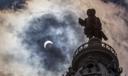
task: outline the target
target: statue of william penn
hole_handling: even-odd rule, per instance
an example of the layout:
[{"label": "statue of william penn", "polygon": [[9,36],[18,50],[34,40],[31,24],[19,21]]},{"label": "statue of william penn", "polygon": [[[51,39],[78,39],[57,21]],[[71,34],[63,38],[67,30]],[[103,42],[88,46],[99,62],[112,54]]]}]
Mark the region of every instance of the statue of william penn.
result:
[{"label": "statue of william penn", "polygon": [[88,9],[87,11],[87,15],[88,17],[84,19],[86,20],[84,20],[80,18],[79,19],[79,24],[84,27],[84,32],[86,36],[90,39],[94,37],[95,37],[101,40],[104,39],[104,40],[108,40],[108,39],[102,31],[102,26],[101,22],[99,18],[95,16],[96,12],[95,9]]}]

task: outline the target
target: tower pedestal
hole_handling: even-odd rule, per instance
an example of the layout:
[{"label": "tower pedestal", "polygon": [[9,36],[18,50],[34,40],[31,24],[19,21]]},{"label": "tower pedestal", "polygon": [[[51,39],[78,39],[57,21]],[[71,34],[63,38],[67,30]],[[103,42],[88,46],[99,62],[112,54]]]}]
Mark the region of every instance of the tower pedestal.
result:
[{"label": "tower pedestal", "polygon": [[120,75],[122,71],[123,70],[119,68],[119,63],[116,52],[115,51],[112,47],[107,44],[102,42],[99,39],[93,38],[91,39],[90,39],[88,43],[82,44],[75,52],[73,56],[72,64],[67,73],[66,76],[120,76]]}]

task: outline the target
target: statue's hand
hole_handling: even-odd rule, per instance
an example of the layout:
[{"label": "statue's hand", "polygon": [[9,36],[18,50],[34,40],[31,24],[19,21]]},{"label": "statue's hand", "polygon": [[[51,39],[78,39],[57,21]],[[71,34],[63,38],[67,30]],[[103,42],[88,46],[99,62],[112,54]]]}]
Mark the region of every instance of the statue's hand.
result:
[{"label": "statue's hand", "polygon": [[82,27],[83,26],[85,25],[85,21],[83,19],[79,18],[79,23]]}]

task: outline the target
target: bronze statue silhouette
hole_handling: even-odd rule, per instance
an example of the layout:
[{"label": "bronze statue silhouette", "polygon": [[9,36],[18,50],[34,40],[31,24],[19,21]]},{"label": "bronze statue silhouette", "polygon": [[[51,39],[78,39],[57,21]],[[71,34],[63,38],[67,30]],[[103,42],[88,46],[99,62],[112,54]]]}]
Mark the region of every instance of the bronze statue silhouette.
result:
[{"label": "bronze statue silhouette", "polygon": [[101,22],[99,18],[95,16],[96,12],[95,9],[88,9],[87,11],[87,15],[88,17],[84,19],[86,20],[84,20],[80,18],[79,19],[79,24],[84,27],[84,32],[86,36],[90,39],[93,37],[95,37],[101,40],[104,39],[104,40],[108,40],[108,39],[102,31],[102,26]]}]

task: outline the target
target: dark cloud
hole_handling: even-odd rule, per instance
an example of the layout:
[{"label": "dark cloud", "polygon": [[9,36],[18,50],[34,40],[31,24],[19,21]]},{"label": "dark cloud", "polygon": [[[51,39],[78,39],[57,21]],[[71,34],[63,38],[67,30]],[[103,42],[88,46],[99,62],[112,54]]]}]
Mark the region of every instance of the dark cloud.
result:
[{"label": "dark cloud", "polygon": [[25,8],[26,0],[0,0],[0,10],[6,10],[11,9],[16,10]]},{"label": "dark cloud", "polygon": [[[31,50],[34,55],[35,53],[41,58],[40,63],[44,65],[41,66],[47,70],[52,71],[63,71],[61,70],[65,69],[64,64],[66,64],[70,61],[68,61],[68,56],[72,56],[68,54],[70,54],[74,51],[72,50],[77,48],[75,47],[82,43],[78,42],[83,40],[84,39],[81,33],[81,29],[79,28],[78,27],[77,22],[73,15],[69,13],[70,14],[66,14],[62,17],[60,17],[62,20],[57,19],[56,16],[55,16],[51,14],[46,14],[41,17],[37,18],[35,18],[30,22],[29,27],[25,28],[23,43],[28,45],[26,47],[26,48]],[[45,49],[43,46],[43,45],[46,40],[50,40],[54,43],[51,48]],[[76,42],[76,44],[72,43],[75,42]],[[35,55],[31,56],[34,57],[34,56]]]},{"label": "dark cloud", "polygon": [[114,4],[120,5],[126,8],[127,10],[128,8],[128,1],[126,0],[101,0],[104,1],[106,3],[111,2],[116,3]]},{"label": "dark cloud", "polygon": [[47,55],[43,62],[42,63],[44,62],[44,68],[48,69],[46,70],[50,70],[55,71],[53,70],[58,71],[60,71],[65,67],[61,67],[61,64],[63,66],[62,63],[63,65],[66,61],[66,55],[63,54],[65,53],[61,52],[65,50],[62,50],[54,46],[53,46],[45,51],[45,55]]}]

